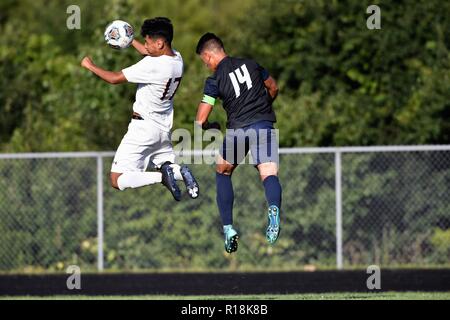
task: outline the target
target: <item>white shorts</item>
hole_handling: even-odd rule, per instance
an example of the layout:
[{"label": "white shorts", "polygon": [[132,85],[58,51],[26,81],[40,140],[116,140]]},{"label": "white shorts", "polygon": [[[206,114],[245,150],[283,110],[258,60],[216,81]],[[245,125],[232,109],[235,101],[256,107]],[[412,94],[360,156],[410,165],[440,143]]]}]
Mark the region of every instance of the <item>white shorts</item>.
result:
[{"label": "white shorts", "polygon": [[119,173],[140,171],[141,172],[146,171],[149,166],[159,167],[166,162],[175,162],[175,153],[174,155],[171,139],[171,133],[162,130],[153,125],[152,121],[144,120],[138,120],[132,119],[128,127],[128,131],[121,141],[114,158],[112,165],[111,172]]}]

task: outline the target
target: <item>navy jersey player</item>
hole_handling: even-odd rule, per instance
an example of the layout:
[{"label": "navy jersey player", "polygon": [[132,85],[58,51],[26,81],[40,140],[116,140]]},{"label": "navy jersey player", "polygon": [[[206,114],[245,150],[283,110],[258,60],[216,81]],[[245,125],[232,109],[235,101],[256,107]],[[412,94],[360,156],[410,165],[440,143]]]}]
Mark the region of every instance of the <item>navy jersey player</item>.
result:
[{"label": "navy jersey player", "polygon": [[281,188],[278,177],[278,146],[273,123],[277,121],[271,104],[279,92],[275,81],[266,70],[253,60],[230,57],[225,51],[223,43],[220,38],[211,33],[207,33],[199,39],[196,52],[204,63],[213,73],[205,82],[204,95],[197,112],[196,121],[204,129],[219,128],[218,123],[208,123],[208,117],[217,99],[221,99],[227,115],[227,130],[216,166],[216,174],[217,202],[223,225],[226,251],[230,253],[237,250],[238,233],[233,227],[233,218],[232,214],[234,195],[231,178],[233,171],[244,159],[249,151],[259,173],[265,189],[265,193],[268,205],[266,237],[269,243],[273,244],[279,238],[280,226]]}]

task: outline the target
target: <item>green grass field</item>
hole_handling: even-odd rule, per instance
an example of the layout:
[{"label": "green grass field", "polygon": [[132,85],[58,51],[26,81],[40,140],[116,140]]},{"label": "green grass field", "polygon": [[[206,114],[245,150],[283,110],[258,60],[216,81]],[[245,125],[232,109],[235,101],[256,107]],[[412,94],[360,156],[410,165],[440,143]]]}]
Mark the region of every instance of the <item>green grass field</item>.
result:
[{"label": "green grass field", "polygon": [[300,294],[278,295],[246,295],[202,296],[162,296],[154,295],[132,296],[70,296],[59,296],[37,297],[30,296],[4,297],[0,297],[0,300],[88,300],[450,300],[450,292],[377,292],[373,293],[337,293],[315,294]]}]

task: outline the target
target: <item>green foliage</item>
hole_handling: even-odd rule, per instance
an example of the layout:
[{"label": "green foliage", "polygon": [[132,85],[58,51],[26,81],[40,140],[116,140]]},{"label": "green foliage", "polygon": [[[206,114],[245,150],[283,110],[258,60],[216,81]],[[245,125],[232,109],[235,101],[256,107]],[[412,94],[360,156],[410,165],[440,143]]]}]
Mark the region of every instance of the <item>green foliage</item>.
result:
[{"label": "green foliage", "polygon": [[449,139],[448,116],[450,92],[449,83],[446,79],[450,71],[449,38],[445,32],[450,26],[449,20],[450,4],[437,1],[383,1],[377,4],[381,7],[382,30],[367,30],[365,10],[371,1],[260,1],[255,4],[253,19],[242,19],[242,31],[235,40],[243,44],[238,47],[240,55],[251,55],[268,68],[280,82],[282,93],[277,105],[282,145],[320,145],[350,145],[448,143]]},{"label": "green foliage", "polygon": [[[81,11],[81,30],[67,30],[66,25],[66,9],[70,1],[46,1],[46,10],[42,10],[43,1],[24,0],[16,3],[2,2],[1,32],[6,39],[0,46],[1,71],[4,76],[0,81],[0,143],[4,151],[12,152],[39,151],[112,150],[116,148],[126,130],[134,97],[135,85],[112,86],[103,82],[79,66],[81,59],[84,55],[90,55],[97,64],[109,70],[120,70],[140,60],[141,56],[131,48],[123,51],[115,51],[106,46],[103,39],[103,30],[110,21],[119,17],[134,24],[137,38],[142,41],[139,31],[142,20],[152,16],[169,16],[173,20],[175,27],[174,47],[182,53],[185,61],[185,77],[176,98],[175,128],[182,127],[192,129],[198,103],[202,95],[203,84],[207,71],[195,54],[196,41],[205,30],[226,30],[228,26],[227,20],[218,12],[222,11],[229,16],[233,14],[227,5],[195,0],[175,2],[119,0],[111,1],[78,1]],[[228,4],[235,7],[239,1],[233,0]]]},{"label": "green foliage", "polygon": [[[449,27],[450,4],[437,1],[384,1],[380,3],[382,30],[367,30],[366,25],[368,1],[297,1],[253,0],[244,2],[235,0],[225,2],[193,0],[183,1],[146,1],[128,0],[96,1],[80,0],[82,30],[67,30],[66,25],[68,1],[3,1],[0,5],[0,27],[3,37],[0,47],[1,72],[3,76],[0,82],[0,146],[4,151],[17,152],[25,151],[114,150],[125,132],[134,95],[134,85],[110,86],[80,68],[79,63],[83,55],[91,55],[96,63],[107,69],[119,70],[138,61],[140,57],[133,49],[114,51],[105,45],[102,34],[107,23],[119,17],[132,23],[138,35],[140,25],[145,18],[153,16],[170,16],[175,26],[174,46],[182,53],[185,61],[185,75],[175,102],[175,128],[183,127],[191,130],[204,80],[208,73],[194,52],[197,40],[205,31],[213,31],[223,37],[229,54],[254,58],[267,68],[282,88],[276,104],[282,146],[305,146],[448,143],[450,132],[448,119],[450,83],[448,76],[450,70],[449,37],[446,31]],[[212,117],[224,123],[224,113],[218,105]]]},{"label": "green foliage", "polygon": [[[282,147],[305,146],[449,143],[450,57],[449,53],[450,3],[434,0],[380,2],[382,30],[367,30],[366,25],[368,1],[309,1],[269,0],[231,1],[195,0],[173,1],[149,0],[77,1],[82,13],[81,30],[67,30],[66,25],[68,0],[1,0],[0,5],[0,73],[0,151],[6,152],[115,150],[126,130],[135,91],[135,85],[110,86],[80,67],[81,57],[88,55],[103,68],[116,71],[135,63],[142,57],[132,49],[113,51],[103,41],[103,30],[110,21],[119,18],[131,22],[140,40],[139,28],[145,17],[170,16],[175,26],[174,47],[182,53],[185,63],[185,74],[175,100],[175,128],[193,129],[193,122],[208,72],[194,52],[198,38],[206,31],[214,32],[223,38],[230,55],[254,58],[278,81],[281,91],[275,103]],[[285,156],[280,169],[287,215],[277,247],[269,248],[264,240],[265,206],[262,188],[252,167],[240,167],[235,174],[237,226],[243,237],[239,255],[224,256],[213,185],[214,169],[209,165],[193,167],[204,190],[201,200],[175,203],[161,185],[120,193],[110,189],[105,190],[106,267],[112,269],[160,268],[241,270],[255,268],[296,268],[305,264],[333,266],[335,262],[334,174],[333,157]],[[450,174],[446,157],[432,153],[422,156],[410,154],[401,159],[385,155],[349,155],[344,157],[344,252],[347,266],[374,262],[382,264],[423,264],[448,263],[448,183]],[[95,162],[84,160],[70,165],[64,160],[53,160],[52,166],[44,166],[37,160],[1,161],[0,200],[0,230],[2,246],[10,251],[0,251],[0,270],[32,268],[60,269],[71,262],[95,268],[96,239],[95,218]],[[216,106],[211,117],[225,123],[222,107]]]},{"label": "green foliage", "polygon": [[441,261],[445,262],[450,260],[450,230],[443,230],[439,228],[436,228],[433,235],[432,234],[431,242],[436,249],[436,252],[437,258],[440,262]]}]

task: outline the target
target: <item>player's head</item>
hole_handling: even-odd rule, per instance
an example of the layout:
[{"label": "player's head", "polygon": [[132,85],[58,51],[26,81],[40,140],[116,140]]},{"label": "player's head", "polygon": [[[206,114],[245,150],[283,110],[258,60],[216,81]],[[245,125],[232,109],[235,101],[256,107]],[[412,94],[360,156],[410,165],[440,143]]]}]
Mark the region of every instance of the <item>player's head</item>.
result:
[{"label": "player's head", "polygon": [[155,17],[157,18],[149,19],[145,20],[141,28],[141,35],[145,38],[146,42],[146,47],[150,55],[153,55],[154,53],[164,49],[165,46],[171,48],[171,44],[173,39],[173,26],[169,18],[161,17]]},{"label": "player's head", "polygon": [[196,52],[200,57],[205,64],[210,70],[215,71],[216,67],[225,56],[226,58],[226,54],[222,40],[219,37],[212,33],[205,33],[200,39],[197,45]]}]

